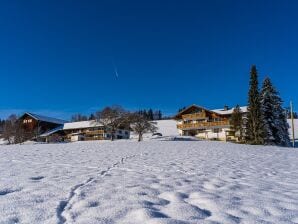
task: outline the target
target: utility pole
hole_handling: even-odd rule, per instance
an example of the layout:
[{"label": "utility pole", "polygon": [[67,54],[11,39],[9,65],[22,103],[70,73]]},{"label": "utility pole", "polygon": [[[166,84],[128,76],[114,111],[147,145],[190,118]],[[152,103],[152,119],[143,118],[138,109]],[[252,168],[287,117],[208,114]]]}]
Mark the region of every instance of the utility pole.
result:
[{"label": "utility pole", "polygon": [[294,123],[293,108],[293,104],[291,100],[290,105],[291,111],[291,115],[292,129],[292,133],[293,145],[293,149],[295,146],[295,130]]}]

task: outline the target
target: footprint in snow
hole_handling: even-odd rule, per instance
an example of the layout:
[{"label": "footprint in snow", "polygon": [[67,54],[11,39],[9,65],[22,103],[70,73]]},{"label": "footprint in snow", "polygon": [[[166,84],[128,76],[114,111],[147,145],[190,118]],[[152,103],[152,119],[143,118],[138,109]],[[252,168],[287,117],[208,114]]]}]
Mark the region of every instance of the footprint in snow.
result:
[{"label": "footprint in snow", "polygon": [[0,196],[4,196],[8,194],[10,194],[21,190],[15,189],[2,189],[4,190],[0,190]]},{"label": "footprint in snow", "polygon": [[44,178],[44,176],[38,176],[34,177],[30,177],[29,179],[35,181],[36,181],[40,180]]}]

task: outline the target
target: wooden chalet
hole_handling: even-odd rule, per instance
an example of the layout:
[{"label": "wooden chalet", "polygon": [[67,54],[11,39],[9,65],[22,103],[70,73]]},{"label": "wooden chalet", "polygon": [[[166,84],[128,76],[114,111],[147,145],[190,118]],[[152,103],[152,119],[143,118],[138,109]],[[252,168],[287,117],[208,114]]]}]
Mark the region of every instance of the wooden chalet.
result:
[{"label": "wooden chalet", "polygon": [[67,121],[59,119],[58,119],[40,115],[32,113],[26,112],[18,119],[24,131],[25,139],[30,140],[28,139],[36,138],[41,134],[42,134],[48,131],[61,126]]},{"label": "wooden chalet", "polygon": [[[191,105],[177,114],[174,118],[177,120],[177,127],[179,130],[180,135],[185,136],[195,136],[202,139],[232,140],[236,140],[235,133],[231,129],[230,118],[233,112],[234,108],[230,109],[226,107],[223,109],[214,110],[210,110],[200,106],[195,105]],[[247,111],[247,107],[241,107],[241,112],[246,113]]]}]

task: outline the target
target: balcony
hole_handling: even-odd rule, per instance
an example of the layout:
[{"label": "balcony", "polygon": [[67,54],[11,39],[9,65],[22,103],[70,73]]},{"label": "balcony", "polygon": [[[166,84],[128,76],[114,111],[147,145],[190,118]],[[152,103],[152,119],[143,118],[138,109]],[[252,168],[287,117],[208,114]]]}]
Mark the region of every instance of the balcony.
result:
[{"label": "balcony", "polygon": [[230,125],[229,121],[215,121],[213,122],[204,122],[192,123],[182,124],[178,124],[177,127],[179,129],[198,129],[202,128],[215,127],[228,126]]},{"label": "balcony", "polygon": [[91,131],[85,131],[84,134],[91,135],[104,134],[104,130],[95,130]]},{"label": "balcony", "polygon": [[188,114],[182,115],[182,119],[187,120],[203,119],[206,118],[206,113],[204,112],[200,112],[202,113],[198,113]]}]

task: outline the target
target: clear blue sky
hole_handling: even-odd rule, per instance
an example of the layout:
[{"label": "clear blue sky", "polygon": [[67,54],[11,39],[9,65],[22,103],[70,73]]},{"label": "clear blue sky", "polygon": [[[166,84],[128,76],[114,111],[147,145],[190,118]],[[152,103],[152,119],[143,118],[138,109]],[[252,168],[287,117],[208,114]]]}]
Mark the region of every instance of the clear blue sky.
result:
[{"label": "clear blue sky", "polygon": [[[117,0],[83,1],[66,0],[32,1],[8,1],[1,1],[0,14],[0,67],[1,87],[0,118],[12,112],[20,113],[26,110],[66,118],[76,112],[88,113],[107,105],[121,105],[128,109],[149,108],[159,108],[167,114],[174,114],[180,107],[195,103],[210,108],[219,108],[226,104],[232,106],[236,104],[245,105],[247,101],[249,71],[251,64],[256,64],[260,75],[260,81],[268,74],[286,103],[292,98],[298,109],[298,1],[228,1],[216,0],[204,1],[128,1]],[[116,65],[119,77],[115,75],[114,66]]]}]

